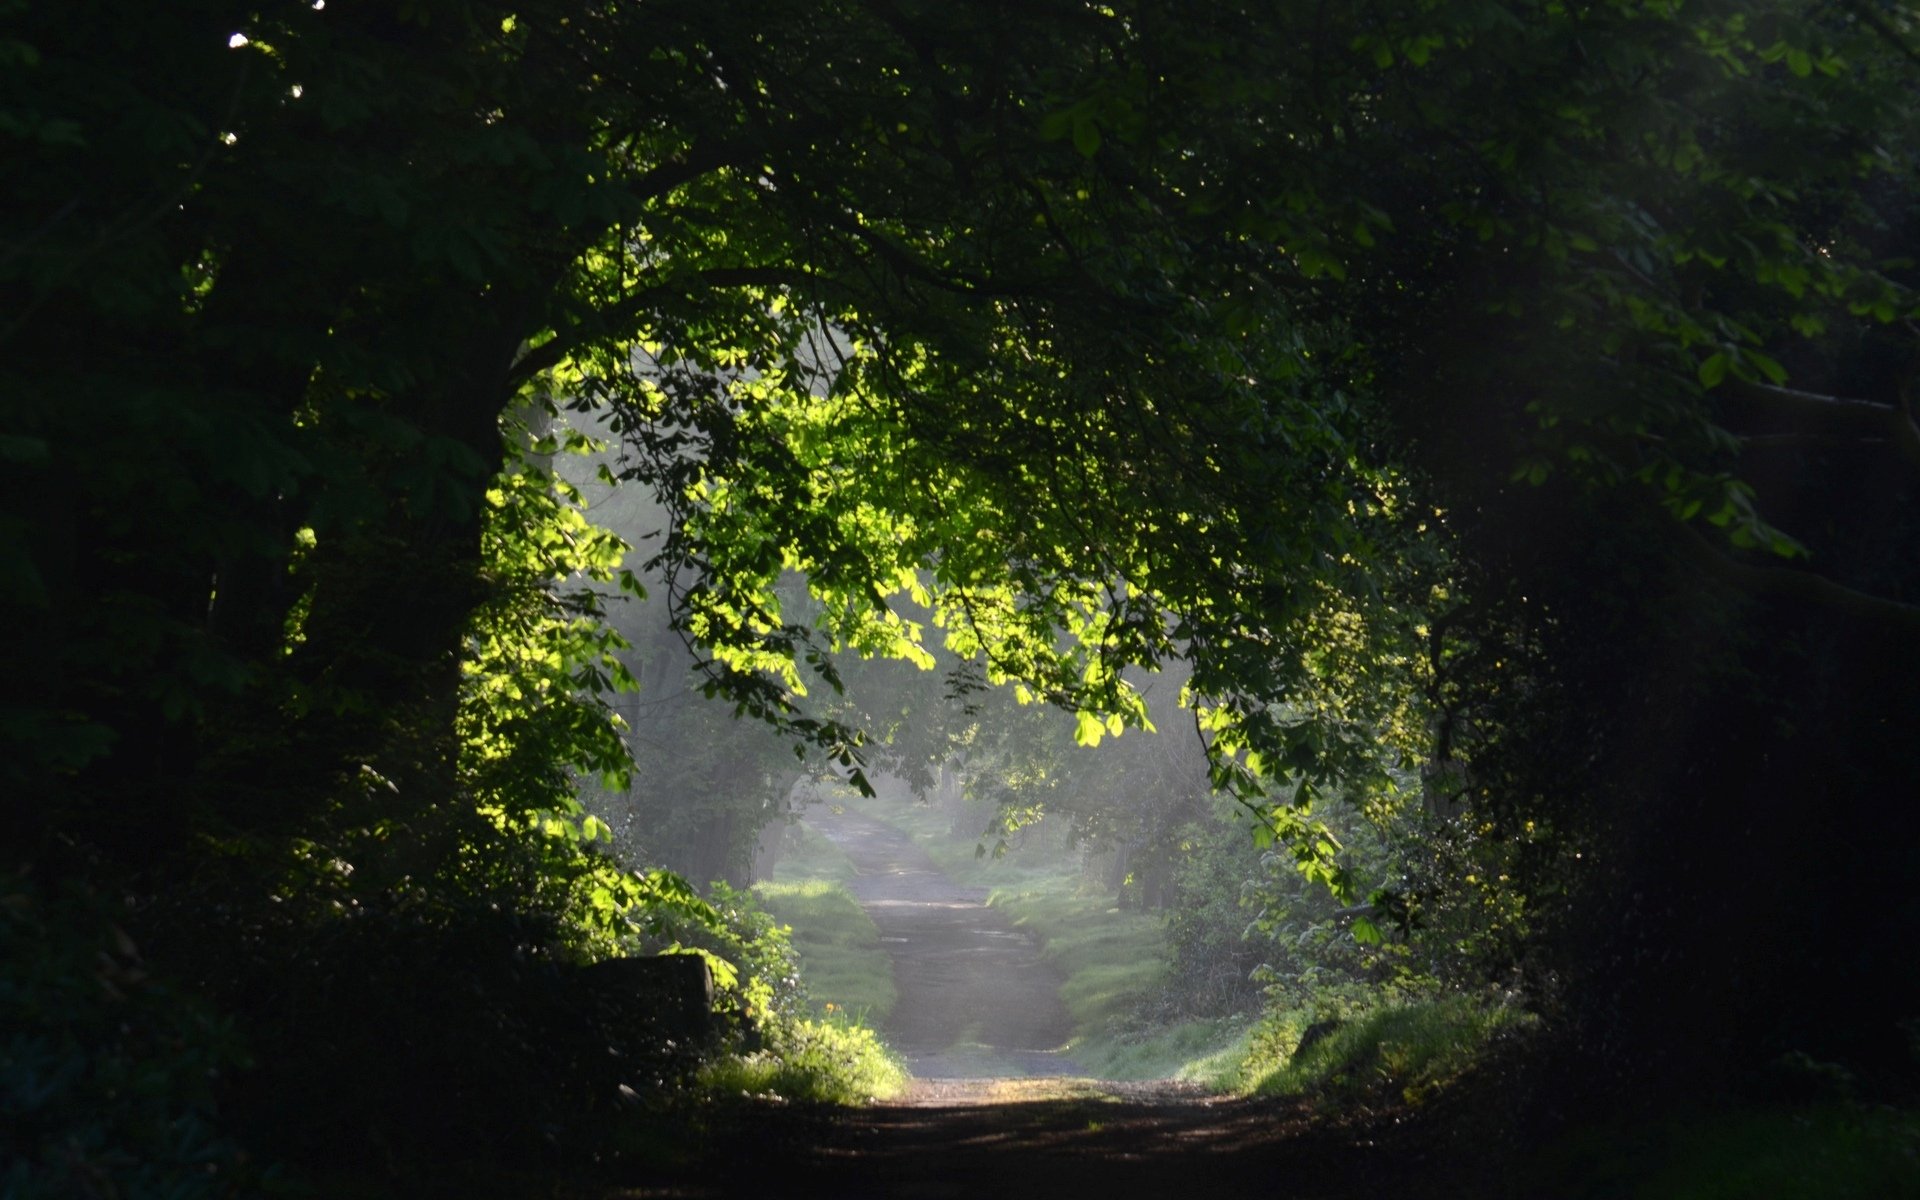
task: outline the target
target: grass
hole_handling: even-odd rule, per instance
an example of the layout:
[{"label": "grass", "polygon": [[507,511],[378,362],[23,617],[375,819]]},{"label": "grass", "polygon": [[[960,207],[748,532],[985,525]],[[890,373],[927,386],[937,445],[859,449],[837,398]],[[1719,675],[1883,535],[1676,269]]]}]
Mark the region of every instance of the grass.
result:
[{"label": "grass", "polygon": [[1120,1080],[1177,1079],[1213,1083],[1221,1073],[1223,1061],[1244,1038],[1249,1018],[1232,1017],[1209,1020],[1195,1020],[1141,1029],[1124,1028],[1087,1034],[1074,1047],[1075,1060],[1089,1073],[1100,1078]]},{"label": "grass", "polygon": [[1848,1200],[1860,1197],[1909,1197],[1920,1195],[1920,1112],[1833,1103],[1801,1109],[1732,1109],[1675,1120],[1584,1131],[1551,1148],[1537,1163],[1534,1191],[1579,1200]]},{"label": "grass", "polygon": [[1497,1039],[1537,1024],[1537,1018],[1517,1008],[1463,995],[1419,1000],[1345,1002],[1346,1023],[1297,1054],[1305,1029],[1329,1013],[1315,1007],[1272,1012],[1256,1020],[1247,1017],[1156,1025],[1140,1017],[1166,983],[1165,926],[1158,915],[1118,910],[1109,896],[1086,894],[1076,862],[1041,845],[1015,849],[1000,859],[976,856],[974,840],[954,835],[949,818],[931,806],[849,798],[848,806],[909,832],[945,872],[961,882],[989,888],[989,903],[1033,934],[1066,977],[1060,993],[1076,1027],[1069,1051],[1086,1072],[1109,1079],[1184,1078],[1241,1094],[1312,1096],[1334,1102],[1385,1096],[1419,1105],[1467,1073]]},{"label": "grass", "polygon": [[724,1057],[703,1069],[699,1083],[708,1094],[772,1097],[807,1103],[858,1104],[899,1094],[910,1078],[905,1067],[869,1027],[852,1020],[831,1016],[818,1020],[797,1019],[770,1031],[771,1046],[762,1052]]},{"label": "grass", "polygon": [[1058,875],[1034,882],[992,889],[987,905],[1006,914],[1014,926],[1031,932],[1041,944],[1042,952],[1065,976],[1060,993],[1078,1032],[1083,1036],[1124,1022],[1163,986],[1166,972],[1164,922],[1155,915],[1117,910],[1109,897],[1080,895],[1075,877]]},{"label": "grass", "polygon": [[784,1021],[769,1031],[767,1049],[751,1054],[730,1056],[706,1067],[699,1082],[713,1095],[775,1096],[801,1102],[852,1104],[897,1095],[910,1077],[902,1061],[885,1046],[871,1026],[885,1021],[896,1001],[891,965],[872,921],[844,885],[856,874],[853,864],[832,844],[805,826],[795,826],[787,832],[788,841],[771,880],[754,885],[753,891],[762,908],[789,928],[806,995],[821,1009],[819,1017]]},{"label": "grass", "polygon": [[804,882],[820,880],[843,883],[851,881],[858,873],[850,859],[827,839],[805,824],[793,823],[784,831],[781,852],[772,872],[773,882]]},{"label": "grass", "polygon": [[1522,1009],[1459,995],[1433,999],[1383,1003],[1359,1012],[1301,1051],[1302,1035],[1320,1014],[1300,1008],[1270,1014],[1252,1029],[1242,1044],[1209,1064],[1212,1081],[1225,1090],[1255,1095],[1309,1095],[1335,1101],[1385,1095],[1416,1105],[1448,1087],[1478,1062],[1497,1038],[1535,1025],[1538,1019]]},{"label": "grass", "polygon": [[800,963],[802,980],[808,995],[828,1012],[847,1012],[875,1024],[884,1023],[897,1001],[891,966],[874,923],[842,884],[822,878],[803,882],[772,882],[755,885],[754,892],[763,908],[792,930],[792,943]]},{"label": "grass", "polygon": [[1065,977],[1060,993],[1075,1027],[1068,1051],[1089,1074],[1112,1079],[1198,1078],[1202,1063],[1231,1045],[1247,1024],[1245,1020],[1183,1022],[1172,1026],[1145,1026],[1139,1015],[1166,985],[1166,928],[1160,915],[1118,909],[1109,894],[1088,894],[1077,862],[1069,855],[1053,852],[1040,838],[997,859],[976,854],[977,840],[953,833],[950,818],[932,806],[853,798],[842,801],[864,814],[888,823],[911,835],[942,870],[959,882],[989,889],[988,905],[1007,915],[1014,926],[1030,932]]}]

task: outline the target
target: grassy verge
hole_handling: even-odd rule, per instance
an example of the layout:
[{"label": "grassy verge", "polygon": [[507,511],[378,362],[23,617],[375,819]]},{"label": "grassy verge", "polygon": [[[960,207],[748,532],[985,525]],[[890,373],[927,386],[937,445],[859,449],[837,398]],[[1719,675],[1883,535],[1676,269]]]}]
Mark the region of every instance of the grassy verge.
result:
[{"label": "grassy verge", "polygon": [[1165,924],[1159,915],[1117,909],[1110,895],[1086,893],[1076,860],[1040,847],[1018,847],[999,859],[976,855],[976,841],[952,832],[950,819],[932,806],[850,798],[848,806],[910,834],[939,867],[958,882],[988,889],[988,903],[1037,939],[1044,953],[1066,976],[1060,993],[1075,1026],[1068,1053],[1090,1075],[1113,1079],[1195,1078],[1246,1029],[1246,1020],[1192,1021],[1168,1026],[1145,1023],[1139,1015],[1166,985]]},{"label": "grassy verge", "polygon": [[[1459,995],[1432,999],[1382,1003],[1362,1008],[1330,1023],[1313,1009],[1290,1009],[1267,1014],[1236,1047],[1205,1065],[1210,1081],[1228,1091],[1261,1095],[1311,1095],[1335,1101],[1382,1095],[1416,1105],[1445,1089],[1483,1057],[1495,1040],[1533,1026],[1538,1018],[1515,1007]],[[1309,1030],[1319,1035],[1302,1047]]]},{"label": "grassy verge", "polygon": [[780,855],[772,871],[772,881],[788,883],[818,881],[845,883],[853,879],[857,872],[851,860],[832,843],[805,824],[795,823],[786,828]]},{"label": "grassy verge", "polygon": [[910,1078],[904,1065],[868,1026],[835,1014],[819,1020],[797,1019],[770,1031],[768,1048],[757,1053],[724,1057],[703,1069],[699,1083],[709,1094],[767,1096],[812,1103],[857,1104],[898,1094]]},{"label": "grassy verge", "polygon": [[1677,1120],[1585,1131],[1561,1141],[1537,1160],[1531,1191],[1575,1200],[1627,1198],[1638,1200],[1829,1200],[1920,1195],[1920,1112],[1835,1103],[1801,1109],[1734,1109]]},{"label": "grassy verge", "polygon": [[778,1019],[764,1030],[765,1046],[751,1053],[726,1055],[703,1068],[696,1086],[708,1096],[772,1096],[803,1102],[848,1104],[896,1095],[906,1084],[908,1071],[870,1027],[884,1020],[896,1002],[891,969],[874,924],[843,884],[856,873],[846,856],[810,829],[792,827],[773,880],[753,886],[754,902],[778,923],[787,926],[805,994],[819,1009],[814,1016]]},{"label": "grassy verge", "polygon": [[828,1013],[844,1012],[878,1025],[886,1020],[897,1000],[891,968],[874,923],[842,884],[824,879],[801,882],[758,883],[753,890],[761,906],[781,923],[791,927],[792,945],[800,963],[802,981],[808,995]]}]

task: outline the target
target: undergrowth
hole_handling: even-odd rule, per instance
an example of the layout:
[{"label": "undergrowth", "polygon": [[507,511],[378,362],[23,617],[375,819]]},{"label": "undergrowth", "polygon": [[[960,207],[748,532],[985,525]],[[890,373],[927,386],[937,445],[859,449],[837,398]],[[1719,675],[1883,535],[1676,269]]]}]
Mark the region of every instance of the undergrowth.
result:
[{"label": "undergrowth", "polygon": [[1533,1165],[1529,1191],[1577,1200],[1852,1200],[1863,1197],[1908,1197],[1920,1195],[1920,1111],[1831,1102],[1798,1109],[1730,1109],[1685,1117],[1584,1130],[1549,1148]]},{"label": "undergrowth", "polygon": [[881,945],[875,923],[842,884],[817,879],[800,882],[769,882],[755,885],[753,890],[765,911],[791,928],[792,947],[800,963],[802,986],[807,995],[827,1012],[846,1012],[876,1025],[883,1023],[894,1008],[896,994],[889,959]]},{"label": "undergrowth", "polygon": [[1538,1018],[1514,1006],[1473,996],[1452,995],[1437,998],[1388,1000],[1342,998],[1331,1004],[1284,1009],[1267,1014],[1248,1034],[1243,1044],[1214,1063],[1215,1083],[1240,1094],[1306,1096],[1337,1102],[1376,1097],[1417,1105],[1428,1100],[1465,1075],[1499,1039],[1535,1026]]},{"label": "undergrowth", "polygon": [[253,1192],[266,1178],[225,1130],[216,1100],[218,1079],[246,1066],[247,1056],[233,1023],[149,975],[140,950],[118,924],[108,902],[80,890],[46,896],[23,875],[0,874],[0,1195],[12,1200],[81,1196],[112,1196],[135,1200],[210,1200]]},{"label": "undergrowth", "polygon": [[800,1018],[783,1021],[768,1032],[768,1046],[756,1052],[723,1056],[704,1067],[698,1081],[702,1089],[718,1095],[741,1094],[813,1103],[858,1104],[895,1095],[904,1087],[909,1075],[902,1061],[883,1044],[872,1029],[849,1018],[831,1015],[819,1020]]}]

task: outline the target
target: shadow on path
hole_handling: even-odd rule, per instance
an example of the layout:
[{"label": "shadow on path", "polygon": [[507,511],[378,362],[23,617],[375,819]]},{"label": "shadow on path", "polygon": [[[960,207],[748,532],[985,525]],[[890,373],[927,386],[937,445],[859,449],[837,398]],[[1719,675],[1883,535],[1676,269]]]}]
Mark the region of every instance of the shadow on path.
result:
[{"label": "shadow on path", "polygon": [[[962,1197],[995,1200],[1150,1197],[1156,1200],[1259,1197],[1269,1200],[1440,1200],[1488,1194],[1463,1168],[1457,1153],[1438,1154],[1434,1130],[1402,1124],[1392,1113],[1363,1114],[1344,1121],[1329,1120],[1298,1101],[1247,1100],[1191,1095],[1148,1099],[1089,1094],[1064,1098],[961,1104],[882,1104],[859,1109],[758,1108],[712,1130],[705,1167],[681,1174],[674,1182],[620,1188],[595,1198],[776,1196],[858,1198]],[[1099,1090],[1104,1086],[1029,1079],[1037,1090]]]}]

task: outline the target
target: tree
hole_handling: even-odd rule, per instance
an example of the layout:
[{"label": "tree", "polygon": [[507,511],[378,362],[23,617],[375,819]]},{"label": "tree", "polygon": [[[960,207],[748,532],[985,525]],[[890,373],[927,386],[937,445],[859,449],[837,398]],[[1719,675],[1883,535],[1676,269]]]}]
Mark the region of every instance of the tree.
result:
[{"label": "tree", "polygon": [[[1909,223],[1915,34],[1903,13],[1870,5],[1457,3],[1328,6],[765,4],[433,0],[388,9],[203,3],[160,13],[106,4],[13,6],[0,111],[20,165],[5,182],[6,620],[32,692],[9,710],[12,783],[42,802],[9,815],[25,856],[54,869],[142,879],[205,867],[207,838],[273,862],[351,843],[396,845],[394,879],[457,869],[465,843],[429,831],[475,798],[462,769],[463,666],[496,586],[483,532],[514,406],[598,408],[671,521],[652,558],[674,626],[705,648],[712,689],[854,771],[858,733],[809,709],[806,688],[836,688],[835,648],[924,660],[926,638],[1098,723],[1148,719],[1123,668],[1187,660],[1213,771],[1325,883],[1351,886],[1314,837],[1316,797],[1385,786],[1382,736],[1502,834],[1547,825],[1527,886],[1570,896],[1566,927],[1652,894],[1627,938],[1566,935],[1591,974],[1724,949],[1729,996],[1762,996],[1785,972],[1770,933],[1718,940],[1702,898],[1792,868],[1796,810],[1733,803],[1789,760],[1794,789],[1906,794],[1912,774],[1880,724],[1913,698],[1892,664],[1912,651]],[[1648,998],[1680,995],[1675,969],[1638,966],[1586,1009],[1586,1027],[1661,1043]],[[1867,953],[1808,888],[1769,900],[1767,928]],[[1812,1018],[1810,1003],[1773,1022],[1747,1001],[1738,1040],[1750,1047]],[[1912,842],[1898,825],[1858,874],[1903,878]],[[1889,1022],[1895,988],[1848,1016],[1856,1043]],[[1799,696],[1844,697],[1808,724]],[[1709,787],[1686,780],[1688,761],[1727,774]]]}]

